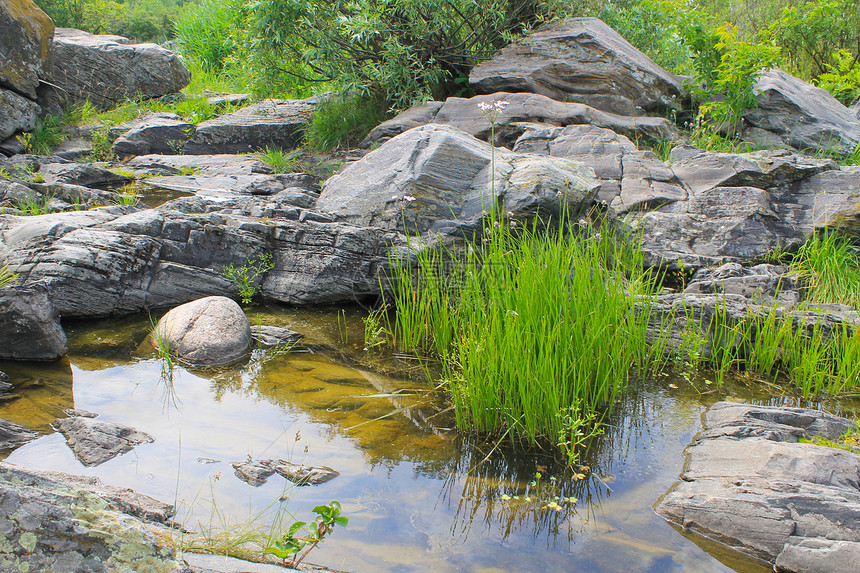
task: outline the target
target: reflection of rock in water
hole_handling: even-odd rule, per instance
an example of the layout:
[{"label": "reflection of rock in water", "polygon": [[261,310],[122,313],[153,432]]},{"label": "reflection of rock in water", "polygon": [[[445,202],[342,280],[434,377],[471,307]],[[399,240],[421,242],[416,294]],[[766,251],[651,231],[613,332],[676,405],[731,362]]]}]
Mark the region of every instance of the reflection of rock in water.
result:
[{"label": "reflection of rock in water", "polygon": [[73,375],[68,359],[63,359],[55,363],[25,363],[3,362],[1,368],[9,377],[13,389],[0,400],[0,418],[10,421],[36,431],[48,433],[52,431],[50,425],[53,420],[62,415],[64,409],[74,407],[73,386]]},{"label": "reflection of rock in water", "polygon": [[331,480],[341,474],[328,466],[305,466],[301,464],[296,464],[282,459],[276,460],[268,459],[255,461],[249,458],[246,462],[235,462],[231,464],[235,471],[236,477],[254,487],[264,484],[270,476],[276,473],[299,486],[318,485]]}]

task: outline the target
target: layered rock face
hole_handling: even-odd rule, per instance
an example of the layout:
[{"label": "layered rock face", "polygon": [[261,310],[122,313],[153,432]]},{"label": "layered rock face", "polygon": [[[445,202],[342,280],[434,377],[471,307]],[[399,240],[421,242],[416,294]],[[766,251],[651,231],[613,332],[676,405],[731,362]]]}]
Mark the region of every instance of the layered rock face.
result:
[{"label": "layered rock face", "polygon": [[559,101],[580,102],[601,110],[617,114],[638,116],[672,107],[683,92],[680,82],[671,74],[662,69],[598,18],[574,18],[550,24],[540,29],[523,41],[512,44],[501,50],[493,58],[476,66],[470,74],[470,84],[477,92],[485,94],[509,91],[541,94]]},{"label": "layered rock face", "polygon": [[833,440],[855,427],[853,422],[816,410],[768,407],[719,402],[703,415],[703,428],[686,450],[686,459],[681,479],[655,505],[657,513],[679,526],[718,540],[749,554],[774,564],[774,571],[793,572],[825,572],[854,570],[860,560],[860,490],[857,485],[860,474],[860,455],[843,450],[798,442],[799,438],[818,436]]},{"label": "layered rock face", "polygon": [[0,290],[0,359],[33,360],[54,360],[66,354],[66,336],[60,325],[48,296],[48,290],[44,285],[36,283],[23,286],[8,287]]},{"label": "layered rock face", "polygon": [[18,132],[29,131],[35,128],[40,108],[36,103],[38,87],[41,79],[50,77],[51,69],[50,47],[55,25],[48,16],[30,0],[0,0],[0,75],[0,142]]},{"label": "layered rock face", "polygon": [[57,97],[71,103],[89,102],[97,107],[110,108],[127,99],[158,97],[179,91],[190,82],[190,73],[174,53],[154,44],[131,44],[128,39],[120,36],[97,35],[70,28],[60,28],[55,31],[52,47],[54,64],[53,83],[61,89]]}]

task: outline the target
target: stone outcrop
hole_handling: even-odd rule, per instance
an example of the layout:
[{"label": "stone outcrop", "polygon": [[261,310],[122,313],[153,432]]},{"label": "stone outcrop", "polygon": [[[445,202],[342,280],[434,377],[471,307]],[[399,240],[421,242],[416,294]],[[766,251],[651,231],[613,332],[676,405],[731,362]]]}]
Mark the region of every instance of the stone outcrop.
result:
[{"label": "stone outcrop", "polygon": [[184,120],[173,114],[160,113],[138,120],[124,131],[114,142],[112,148],[114,153],[120,158],[152,154],[178,154],[182,152],[185,142],[193,136],[195,129],[194,124]]},{"label": "stone outcrop", "polygon": [[657,65],[598,18],[574,18],[552,23],[541,28],[524,40],[505,47],[490,59],[476,66],[470,73],[470,84],[478,93],[511,92],[527,92],[545,95],[555,100],[583,103],[600,110],[623,115],[643,115],[675,106],[683,91],[679,80]]},{"label": "stone outcrop", "polygon": [[58,97],[71,103],[89,102],[98,107],[110,108],[127,99],[142,98],[154,98],[180,91],[190,82],[190,73],[175,54],[155,44],[131,44],[128,39],[119,36],[97,35],[69,28],[58,28],[55,32],[52,46],[54,63],[53,83],[59,88]]},{"label": "stone outcrop", "polygon": [[152,333],[153,344],[193,366],[216,366],[234,362],[248,354],[252,340],[249,322],[240,306],[234,300],[224,297],[212,296],[184,304],[171,310],[160,319]]},{"label": "stone outcrop", "polygon": [[40,108],[36,103],[12,91],[0,88],[0,141],[9,137],[17,132],[30,131],[35,128]]},{"label": "stone outcrop", "polygon": [[[0,0],[0,28],[3,32],[0,38],[0,87],[11,90],[32,100],[36,99],[40,80],[50,74],[50,49],[54,26],[53,21],[31,0]],[[6,106],[0,102],[0,109]],[[7,137],[0,134],[0,139]]]},{"label": "stone outcrop", "polygon": [[583,104],[558,101],[541,94],[501,92],[469,98],[450,97],[444,102],[431,102],[411,108],[374,128],[360,145],[367,147],[374,143],[380,143],[417,126],[432,123],[449,125],[477,137],[488,141],[491,131],[490,122],[479,107],[479,103],[491,103],[495,101],[508,101],[507,105],[496,120],[496,143],[509,146],[532,124],[545,124],[545,126],[589,125],[610,129],[615,132],[634,138],[642,137],[657,140],[677,141],[683,139],[677,129],[666,118],[628,116],[605,112]]},{"label": "stone outcrop", "polygon": [[787,274],[786,267],[768,264],[761,264],[750,267],[745,267],[737,263],[727,263],[718,267],[701,269],[693,275],[683,292],[691,294],[733,294],[740,295],[758,303],[777,301],[781,304],[796,305],[800,299],[796,277]]},{"label": "stone outcrop", "polygon": [[48,290],[43,284],[31,283],[20,286],[8,286],[0,291],[0,359],[29,360],[56,360],[66,354],[66,336],[54,312],[54,308],[48,296]]},{"label": "stone outcrop", "polygon": [[34,440],[39,437],[39,434],[17,424],[1,419],[0,420],[0,452],[10,449],[16,448],[22,445]]},{"label": "stone outcrop", "polygon": [[48,163],[40,166],[38,171],[41,175],[44,183],[48,185],[65,183],[77,186],[101,188],[110,187],[120,187],[132,182],[132,178],[95,165],[83,163]]},{"label": "stone outcrop", "polygon": [[776,572],[826,572],[852,570],[860,561],[860,490],[858,486],[860,455],[838,449],[798,442],[798,438],[818,436],[833,440],[855,427],[851,421],[819,411],[794,408],[778,408],[721,402],[714,405],[703,416],[703,427],[685,451],[685,463],[681,478],[655,505],[657,513],[678,526],[720,541],[773,564]]},{"label": "stone outcrop", "polygon": [[820,152],[843,156],[850,155],[860,144],[860,118],[826,91],[788,74],[775,67],[760,76],[754,87],[758,106],[744,113],[744,120],[754,129],[743,135],[748,139],[757,140],[757,130],[765,131],[763,142],[768,143],[767,134],[773,134],[780,141],[798,150],[814,154]]},{"label": "stone outcrop", "polygon": [[269,146],[287,149],[294,147],[300,142],[304,125],[310,120],[319,98],[310,98],[303,100],[286,100],[268,99],[227,114],[200,123],[191,139],[185,143],[184,152],[188,154],[205,154],[244,153],[261,150]]},{"label": "stone outcrop", "polygon": [[598,186],[592,170],[575,161],[513,153],[504,149],[492,151],[488,144],[450,126],[432,124],[415,128],[390,140],[386,144],[346,167],[326,182],[316,207],[350,223],[392,230],[407,231],[412,234],[430,231],[455,236],[469,235],[480,229],[481,221],[495,201],[516,219],[529,220],[539,213],[550,215],[566,208],[573,214],[588,206],[594,199]]},{"label": "stone outcrop", "polygon": [[99,465],[131,450],[138,445],[153,442],[153,438],[147,434],[136,429],[121,425],[102,421],[86,416],[75,416],[55,420],[52,424],[56,430],[62,433],[65,437],[76,458],[85,466],[90,467]]}]

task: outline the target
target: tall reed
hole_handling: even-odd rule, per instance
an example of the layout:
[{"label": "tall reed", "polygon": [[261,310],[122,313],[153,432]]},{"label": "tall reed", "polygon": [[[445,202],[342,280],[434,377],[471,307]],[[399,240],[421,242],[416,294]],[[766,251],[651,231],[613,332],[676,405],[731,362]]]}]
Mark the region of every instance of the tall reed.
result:
[{"label": "tall reed", "polygon": [[393,264],[391,291],[396,312],[388,327],[391,340],[404,350],[438,355],[441,362],[443,382],[454,403],[458,426],[536,444],[554,440],[565,431],[562,413],[574,408],[585,418],[608,410],[627,383],[632,365],[647,369],[654,358],[662,355],[660,344],[648,346],[649,305],[637,308],[637,295],[652,296],[658,282],[646,272],[639,252],[624,245],[622,239],[611,232],[593,233],[585,225],[570,233],[564,221],[553,231],[542,229],[537,221],[525,230],[511,230],[513,222],[491,213],[481,241],[470,243],[464,251],[430,250],[420,253],[415,260]]}]

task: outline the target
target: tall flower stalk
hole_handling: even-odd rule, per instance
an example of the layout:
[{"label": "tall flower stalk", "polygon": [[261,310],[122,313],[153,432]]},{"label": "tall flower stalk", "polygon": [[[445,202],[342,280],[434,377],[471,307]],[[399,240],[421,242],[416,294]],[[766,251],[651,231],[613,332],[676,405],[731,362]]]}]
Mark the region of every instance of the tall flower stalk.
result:
[{"label": "tall flower stalk", "polygon": [[495,203],[495,190],[494,186],[495,180],[495,127],[500,116],[510,102],[503,100],[494,100],[490,102],[479,102],[478,105],[482,113],[490,123],[491,129],[490,146],[491,144],[491,169],[490,174],[491,194]]}]

